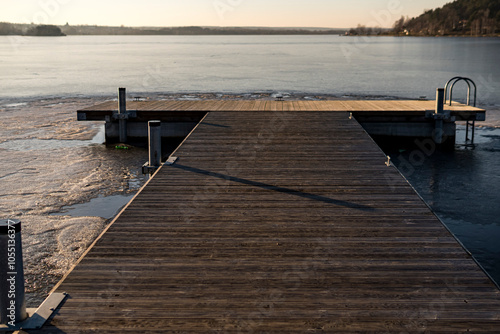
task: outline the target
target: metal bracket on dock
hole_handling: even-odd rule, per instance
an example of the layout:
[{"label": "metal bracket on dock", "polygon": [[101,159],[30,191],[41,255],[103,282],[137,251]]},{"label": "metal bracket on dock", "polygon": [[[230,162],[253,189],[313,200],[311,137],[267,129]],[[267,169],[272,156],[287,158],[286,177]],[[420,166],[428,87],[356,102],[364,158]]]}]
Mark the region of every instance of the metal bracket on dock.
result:
[{"label": "metal bracket on dock", "polygon": [[428,119],[451,121],[454,121],[453,117],[451,115],[451,111],[449,110],[443,110],[442,113],[437,113],[434,111],[426,111],[425,118]]},{"label": "metal bracket on dock", "polygon": [[113,111],[113,119],[118,120],[126,120],[130,118],[135,118],[137,117],[137,113],[136,111],[128,110],[124,113],[120,113],[119,111]]},{"label": "metal bracket on dock", "polygon": [[4,325],[0,325],[0,331],[32,330],[41,328],[68,295],[67,293],[52,293],[45,300],[37,309],[28,309],[27,311],[30,316],[25,320],[13,326]]},{"label": "metal bracket on dock", "polygon": [[170,156],[164,164],[167,165],[172,165],[176,162],[178,158],[173,156],[171,156],[171,158]]},{"label": "metal bracket on dock", "polygon": [[431,113],[428,117],[429,118],[436,120],[451,120],[450,112],[448,111],[442,114]]},{"label": "metal bracket on dock", "polygon": [[146,162],[142,167],[142,174],[147,175],[145,174],[150,174],[150,175],[155,173],[161,166],[152,166],[148,163],[150,162]]},{"label": "metal bracket on dock", "polygon": [[[145,174],[153,174],[162,166],[151,166],[148,161],[142,167],[142,173]],[[168,158],[169,159],[162,164],[164,165],[170,166],[172,165],[176,162],[178,158],[172,156]]]},{"label": "metal bracket on dock", "polygon": [[85,112],[77,112],[77,120],[80,121],[85,121],[87,119],[86,114]]}]

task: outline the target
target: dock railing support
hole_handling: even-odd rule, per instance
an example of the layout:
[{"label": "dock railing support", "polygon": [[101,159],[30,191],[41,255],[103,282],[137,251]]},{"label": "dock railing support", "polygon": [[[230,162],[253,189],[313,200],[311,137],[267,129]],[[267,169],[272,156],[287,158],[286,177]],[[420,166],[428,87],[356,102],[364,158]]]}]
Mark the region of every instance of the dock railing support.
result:
[{"label": "dock railing support", "polygon": [[445,88],[438,88],[436,94],[436,108],[434,116],[435,122],[434,140],[438,144],[443,144],[444,138],[444,120],[446,117],[444,110],[444,104]]},{"label": "dock railing support", "polygon": [[119,119],[119,139],[121,143],[126,143],[127,141],[127,120],[126,99],[126,89],[124,88],[119,88],[119,95],[118,99],[119,105],[119,111],[118,115]]},{"label": "dock railing support", "polygon": [[0,324],[5,325],[12,326],[25,320],[28,316],[26,309],[23,262],[21,232],[21,221],[9,219],[0,220],[0,292]]},{"label": "dock railing support", "polygon": [[148,139],[149,161],[143,167],[143,174],[151,174],[155,172],[161,165],[162,152],[161,145],[161,121],[157,120],[153,120],[148,122]]}]

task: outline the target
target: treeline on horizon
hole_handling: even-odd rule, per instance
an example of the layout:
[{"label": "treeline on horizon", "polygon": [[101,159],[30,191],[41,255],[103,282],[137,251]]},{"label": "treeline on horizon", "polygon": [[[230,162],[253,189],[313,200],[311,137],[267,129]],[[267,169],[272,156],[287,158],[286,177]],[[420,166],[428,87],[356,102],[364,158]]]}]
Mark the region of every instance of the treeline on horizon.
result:
[{"label": "treeline on horizon", "polygon": [[[67,24],[63,26],[23,24],[0,23],[0,35],[50,36],[79,35],[321,35],[344,34],[346,30],[340,29],[324,29],[278,28],[262,28],[224,27],[199,27],[195,26],[183,27],[147,28],[99,26],[83,25],[71,26]],[[43,30],[47,34],[40,34]]]}]

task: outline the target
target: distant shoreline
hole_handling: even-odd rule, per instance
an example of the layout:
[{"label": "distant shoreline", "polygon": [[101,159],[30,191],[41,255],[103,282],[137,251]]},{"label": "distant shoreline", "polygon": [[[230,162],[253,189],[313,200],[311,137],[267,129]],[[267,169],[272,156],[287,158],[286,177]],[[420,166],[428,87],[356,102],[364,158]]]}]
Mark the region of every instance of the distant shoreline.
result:
[{"label": "distant shoreline", "polygon": [[[64,34],[69,36],[78,35],[131,35],[148,36],[171,35],[190,35],[194,36],[229,35],[343,35],[347,33],[348,29],[340,28],[306,28],[296,27],[285,28],[263,27],[210,27],[196,26],[174,27],[129,27],[123,26],[119,27],[113,26],[81,25],[72,26],[67,24],[62,26],[60,25],[44,26],[59,30]],[[41,26],[36,26],[29,24],[0,23],[0,35],[31,35],[27,32]]]},{"label": "distant shoreline", "polygon": [[378,37],[382,36],[389,37],[500,37],[499,33],[491,34],[472,34],[468,33],[460,34],[441,34],[437,35],[425,34],[399,33],[390,28],[371,27],[345,28],[336,28],[274,27],[232,27],[204,26],[162,27],[141,27],[82,25],[39,25],[10,23],[0,22],[0,35],[15,36],[248,36],[263,36],[267,35],[272,36],[303,36],[312,35],[316,36],[327,35],[367,37]]}]

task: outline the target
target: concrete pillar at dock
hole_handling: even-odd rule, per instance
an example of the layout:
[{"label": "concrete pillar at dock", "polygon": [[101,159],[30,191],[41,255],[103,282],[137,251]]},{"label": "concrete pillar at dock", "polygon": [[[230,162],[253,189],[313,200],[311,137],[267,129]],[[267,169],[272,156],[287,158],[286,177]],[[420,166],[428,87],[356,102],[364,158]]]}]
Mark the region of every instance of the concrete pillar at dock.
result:
[{"label": "concrete pillar at dock", "polygon": [[5,219],[0,221],[0,293],[0,324],[13,326],[27,318],[25,297],[24,277],[21,232],[21,223],[19,220]]},{"label": "concrete pillar at dock", "polygon": [[161,165],[162,150],[161,147],[161,121],[157,120],[153,120],[148,122],[148,132],[149,142],[148,146],[149,150],[149,166],[154,167],[160,167]]},{"label": "concrete pillar at dock", "polygon": [[119,88],[119,95],[118,99],[119,105],[119,139],[121,143],[126,143],[127,141],[127,122],[126,117],[127,113],[126,106],[126,89],[124,88]]}]

